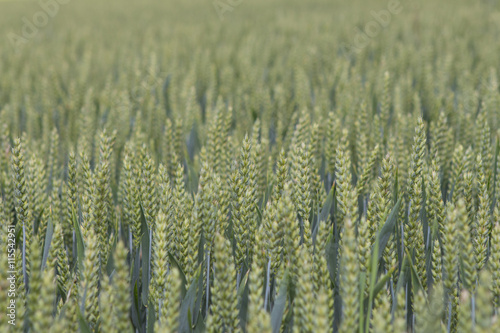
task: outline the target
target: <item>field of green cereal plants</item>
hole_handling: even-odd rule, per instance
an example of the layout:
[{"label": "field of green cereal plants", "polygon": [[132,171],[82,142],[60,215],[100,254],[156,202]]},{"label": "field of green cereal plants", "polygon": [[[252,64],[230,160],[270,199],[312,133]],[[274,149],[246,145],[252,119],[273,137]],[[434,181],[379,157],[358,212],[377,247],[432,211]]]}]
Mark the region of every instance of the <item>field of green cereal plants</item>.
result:
[{"label": "field of green cereal plants", "polygon": [[98,1],[54,0],[26,1],[0,0],[0,332],[111,333],[217,332],[270,333],[500,332],[500,3],[495,1],[328,0],[273,0]]}]

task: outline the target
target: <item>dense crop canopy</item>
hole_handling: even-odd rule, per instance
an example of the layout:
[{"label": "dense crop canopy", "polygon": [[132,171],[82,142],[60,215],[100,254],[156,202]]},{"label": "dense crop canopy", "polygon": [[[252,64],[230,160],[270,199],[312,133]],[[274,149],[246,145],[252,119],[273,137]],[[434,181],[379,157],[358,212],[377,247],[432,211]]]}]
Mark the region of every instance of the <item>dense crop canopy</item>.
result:
[{"label": "dense crop canopy", "polygon": [[0,332],[249,332],[500,332],[500,180],[499,176],[500,108],[500,3],[493,1],[326,0],[114,1],[77,1],[45,0],[38,3],[0,0]]}]

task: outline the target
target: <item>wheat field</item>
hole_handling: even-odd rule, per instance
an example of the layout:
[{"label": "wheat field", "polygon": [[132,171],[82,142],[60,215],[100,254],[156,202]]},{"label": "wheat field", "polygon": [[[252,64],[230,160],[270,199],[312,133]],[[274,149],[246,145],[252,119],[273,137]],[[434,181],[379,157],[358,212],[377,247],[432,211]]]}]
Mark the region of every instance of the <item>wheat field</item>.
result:
[{"label": "wheat field", "polygon": [[496,1],[324,0],[222,0],[146,1],[0,0],[0,223],[0,332],[100,332],[104,333],[225,332],[258,333],[305,332],[378,333],[393,332],[500,332],[500,158],[500,3]]}]

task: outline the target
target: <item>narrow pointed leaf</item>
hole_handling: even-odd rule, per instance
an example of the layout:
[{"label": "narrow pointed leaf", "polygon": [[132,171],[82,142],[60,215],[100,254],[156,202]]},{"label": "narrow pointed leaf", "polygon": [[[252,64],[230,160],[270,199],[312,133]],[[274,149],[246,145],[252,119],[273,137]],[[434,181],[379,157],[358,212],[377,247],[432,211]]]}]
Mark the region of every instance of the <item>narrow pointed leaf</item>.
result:
[{"label": "narrow pointed leaf", "polygon": [[51,217],[50,219],[49,217],[47,228],[46,230],[45,241],[44,245],[43,254],[41,266],[42,270],[45,268],[47,260],[49,253],[51,243],[54,230],[54,228]]},{"label": "narrow pointed leaf", "polygon": [[286,306],[288,290],[288,285],[289,275],[288,268],[285,272],[280,284],[278,295],[275,300],[273,308],[271,312],[271,321],[273,333],[279,333],[283,318],[284,311]]},{"label": "narrow pointed leaf", "polygon": [[76,243],[77,247],[77,260],[80,272],[83,272],[84,248],[84,244],[80,228],[80,226],[74,213],[73,211],[73,224],[75,232]]},{"label": "narrow pointed leaf", "polygon": [[197,304],[198,297],[198,293],[203,293],[203,288],[199,288],[200,285],[203,286],[202,279],[203,281],[203,274],[201,274],[201,264],[197,270],[191,283],[181,304],[180,317],[180,332],[186,332],[190,331],[193,317],[192,314]]},{"label": "narrow pointed leaf", "polygon": [[403,198],[399,198],[397,202],[393,208],[388,216],[384,225],[377,236],[379,249],[378,250],[378,259],[380,259],[389,240],[392,233],[394,232],[397,219],[399,210]]}]

